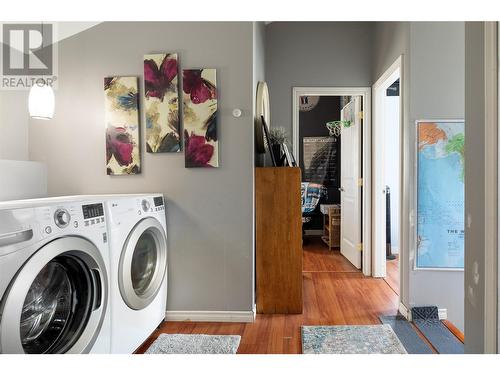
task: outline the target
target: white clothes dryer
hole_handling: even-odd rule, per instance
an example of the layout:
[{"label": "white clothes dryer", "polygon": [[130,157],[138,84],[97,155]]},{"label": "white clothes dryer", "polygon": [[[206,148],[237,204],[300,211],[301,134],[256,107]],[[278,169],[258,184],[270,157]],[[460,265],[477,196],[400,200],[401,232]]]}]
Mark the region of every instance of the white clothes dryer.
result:
[{"label": "white clothes dryer", "polygon": [[162,194],[154,194],[148,195],[134,194],[132,195],[108,196],[104,197],[106,215],[108,222],[110,246],[111,286],[111,353],[133,353],[165,319],[167,298],[167,238],[166,215],[164,200]]}]

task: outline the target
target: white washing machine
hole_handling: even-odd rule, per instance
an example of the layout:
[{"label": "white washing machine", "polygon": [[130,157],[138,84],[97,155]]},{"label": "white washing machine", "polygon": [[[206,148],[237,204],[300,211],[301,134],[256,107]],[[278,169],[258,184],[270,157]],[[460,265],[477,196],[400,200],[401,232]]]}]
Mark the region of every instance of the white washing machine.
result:
[{"label": "white washing machine", "polygon": [[111,352],[125,354],[134,352],[149,336],[165,318],[167,297],[167,237],[165,203],[162,194],[142,195],[135,195],[108,196],[104,198],[109,231],[110,249],[111,283]]},{"label": "white washing machine", "polygon": [[104,207],[103,202],[98,200],[78,201],[76,197],[65,197],[0,203],[0,353],[110,353],[109,276],[109,251]]}]

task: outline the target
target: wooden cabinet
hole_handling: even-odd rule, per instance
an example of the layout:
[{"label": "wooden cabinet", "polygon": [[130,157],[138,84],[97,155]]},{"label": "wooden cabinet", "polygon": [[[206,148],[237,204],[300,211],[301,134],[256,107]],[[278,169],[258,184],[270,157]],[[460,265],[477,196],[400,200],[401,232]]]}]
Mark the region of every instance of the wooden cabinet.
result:
[{"label": "wooden cabinet", "polygon": [[292,167],[284,167],[278,168],[267,167],[263,168],[256,168],[255,174],[256,214],[256,304],[258,313],[302,313],[302,231],[301,208],[301,193],[300,189],[301,175],[300,168]]}]

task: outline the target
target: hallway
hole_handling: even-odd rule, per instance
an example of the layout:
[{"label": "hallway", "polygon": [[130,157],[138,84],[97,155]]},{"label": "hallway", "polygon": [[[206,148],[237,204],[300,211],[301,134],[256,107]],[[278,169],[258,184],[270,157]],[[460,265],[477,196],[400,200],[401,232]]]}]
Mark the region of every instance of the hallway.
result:
[{"label": "hallway", "polygon": [[304,309],[302,314],[292,315],[274,315],[258,314],[255,323],[168,322],[163,323],[141,347],[136,353],[143,353],[160,333],[234,334],[242,336],[238,352],[244,354],[286,354],[301,353],[301,343],[300,326],[305,325],[332,325],[381,324],[377,316],[397,314],[398,297],[384,280],[364,277],[361,272],[355,269],[338,251],[329,251],[319,239],[313,238],[304,246],[303,261],[303,283]]}]

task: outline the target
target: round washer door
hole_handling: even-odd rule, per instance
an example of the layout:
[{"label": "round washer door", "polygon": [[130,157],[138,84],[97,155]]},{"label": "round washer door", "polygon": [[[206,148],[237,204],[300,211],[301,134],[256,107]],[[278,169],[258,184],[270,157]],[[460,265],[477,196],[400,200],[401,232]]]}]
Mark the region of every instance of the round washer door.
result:
[{"label": "round washer door", "polygon": [[3,353],[24,353],[33,354],[56,353],[89,353],[100,331],[106,312],[108,296],[108,281],[105,264],[100,252],[94,244],[80,237],[65,237],[54,240],[42,247],[27,260],[14,279],[8,289],[1,310],[0,340]]},{"label": "round washer door", "polygon": [[118,277],[119,287],[121,295],[124,301],[131,309],[138,310],[145,308],[153,301],[160,289],[167,271],[167,245],[165,231],[160,222],[154,218],[150,217],[142,220],[132,229],[124,245],[120,258]]}]

